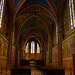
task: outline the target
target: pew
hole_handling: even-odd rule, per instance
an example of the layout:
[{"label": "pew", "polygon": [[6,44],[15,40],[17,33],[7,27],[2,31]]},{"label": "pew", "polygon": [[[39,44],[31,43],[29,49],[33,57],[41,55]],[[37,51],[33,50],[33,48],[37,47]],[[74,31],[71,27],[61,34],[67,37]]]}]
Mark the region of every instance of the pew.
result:
[{"label": "pew", "polygon": [[38,66],[37,68],[41,71],[42,71],[44,75],[65,75],[65,73],[64,69],[57,69],[53,68],[55,69],[51,68],[43,67]]},{"label": "pew", "polygon": [[24,66],[30,66],[30,60],[21,60],[21,65]]},{"label": "pew", "polygon": [[11,75],[31,75],[31,68],[25,67],[21,67],[17,68],[11,69]]},{"label": "pew", "polygon": [[44,60],[35,60],[37,67],[39,65],[40,66],[44,66]]}]

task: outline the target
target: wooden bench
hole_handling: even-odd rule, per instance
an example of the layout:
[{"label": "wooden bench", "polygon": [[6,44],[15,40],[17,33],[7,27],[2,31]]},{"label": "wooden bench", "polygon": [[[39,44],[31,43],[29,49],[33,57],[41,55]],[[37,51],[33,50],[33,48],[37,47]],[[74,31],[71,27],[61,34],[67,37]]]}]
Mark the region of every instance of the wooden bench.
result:
[{"label": "wooden bench", "polygon": [[24,66],[30,66],[30,60],[21,60],[21,65]]},{"label": "wooden bench", "polygon": [[31,69],[29,68],[20,67],[18,68],[11,69],[11,75],[31,75]]},{"label": "wooden bench", "polygon": [[38,67],[39,70],[42,71],[44,75],[65,75],[65,73],[64,69],[52,69],[45,67]]}]

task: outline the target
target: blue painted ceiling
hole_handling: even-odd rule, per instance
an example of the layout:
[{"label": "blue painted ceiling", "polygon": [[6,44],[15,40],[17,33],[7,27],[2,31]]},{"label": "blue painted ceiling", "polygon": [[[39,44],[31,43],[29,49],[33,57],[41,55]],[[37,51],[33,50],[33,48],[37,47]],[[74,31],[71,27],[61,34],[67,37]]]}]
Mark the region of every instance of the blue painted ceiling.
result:
[{"label": "blue painted ceiling", "polygon": [[[39,23],[35,22],[31,23],[28,25],[28,27],[24,28],[22,31],[23,35],[26,31],[27,30],[28,30],[29,26],[36,25],[41,26]],[[41,33],[45,33],[45,32],[42,28],[38,28],[43,32]],[[32,29],[32,30],[36,30],[34,29],[36,28]]]},{"label": "blue painted ceiling", "polygon": [[[49,7],[50,9],[50,7],[46,1],[44,0],[28,0],[24,3],[23,7],[24,6],[32,2],[35,2],[36,1],[41,3]],[[57,7],[58,5],[58,0],[53,0],[54,3]],[[20,0],[15,0],[15,6],[19,1]]]},{"label": "blue painted ceiling", "polygon": [[15,0],[15,6],[19,1],[20,0]]},{"label": "blue painted ceiling", "polygon": [[24,3],[23,7],[24,6],[32,2],[35,2],[36,1],[41,3],[49,7],[50,9],[50,7],[46,1],[44,0],[28,0]]},{"label": "blue painted ceiling", "polygon": [[25,28],[22,30],[23,35],[25,32],[29,27]]},{"label": "blue painted ceiling", "polygon": [[35,25],[42,26],[40,24],[36,22],[33,22],[29,24],[29,26],[31,25]]},{"label": "blue painted ceiling", "polygon": [[57,8],[58,4],[58,0],[53,0],[53,1]]}]

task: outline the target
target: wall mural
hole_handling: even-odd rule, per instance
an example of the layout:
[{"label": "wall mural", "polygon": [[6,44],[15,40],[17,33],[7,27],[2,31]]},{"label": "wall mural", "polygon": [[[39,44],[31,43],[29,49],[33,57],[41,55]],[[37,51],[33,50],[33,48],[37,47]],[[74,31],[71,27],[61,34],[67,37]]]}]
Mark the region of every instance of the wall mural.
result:
[{"label": "wall mural", "polygon": [[[66,41],[62,43],[62,52],[63,58],[70,57],[72,57],[72,55],[74,51],[74,42],[72,41],[74,41],[73,37],[71,38]],[[53,48],[52,51],[52,60],[58,59],[58,46],[57,46]]]},{"label": "wall mural", "polygon": [[69,30],[69,20],[65,21],[67,22],[64,22],[65,33],[67,33]]},{"label": "wall mural", "polygon": [[3,56],[6,56],[7,57],[8,46],[8,42],[6,41],[4,41],[4,47],[3,52]]},{"label": "wall mural", "polygon": [[66,12],[69,12],[68,5],[68,0],[65,5],[64,14],[64,26],[65,32],[66,34],[69,30],[69,13]]},{"label": "wall mural", "polygon": [[1,35],[0,38],[0,56],[4,56],[7,57],[8,46],[8,42],[4,40],[4,39]]},{"label": "wall mural", "polygon": [[[6,34],[8,31],[7,29],[8,25],[7,27],[8,23],[8,11],[7,7],[4,7],[3,12],[3,19],[2,20],[3,32],[4,33]],[[4,6],[8,6],[6,4],[7,4],[5,0],[5,4]]]},{"label": "wall mural", "polygon": [[74,49],[73,37],[67,40],[67,41],[62,44],[62,48],[63,58],[66,57],[71,57],[73,53]]},{"label": "wall mural", "polygon": [[57,59],[58,59],[58,46],[57,46],[53,48],[52,53],[52,60]]},{"label": "wall mural", "polygon": [[0,56],[3,56],[3,48],[4,44],[3,46],[4,40],[0,35]]}]

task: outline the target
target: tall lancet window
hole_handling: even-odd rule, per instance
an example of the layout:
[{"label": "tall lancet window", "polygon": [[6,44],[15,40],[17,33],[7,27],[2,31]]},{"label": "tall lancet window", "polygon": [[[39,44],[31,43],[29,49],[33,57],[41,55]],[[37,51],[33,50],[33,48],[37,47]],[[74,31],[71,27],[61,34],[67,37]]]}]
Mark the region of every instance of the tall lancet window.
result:
[{"label": "tall lancet window", "polygon": [[75,22],[74,15],[74,4],[73,0],[69,0],[69,6],[70,14],[70,18],[71,28],[72,30],[75,26]]},{"label": "tall lancet window", "polygon": [[31,53],[35,53],[35,42],[33,40],[31,43]]},{"label": "tall lancet window", "polygon": [[28,42],[25,48],[25,53],[28,53],[29,48],[29,44]]},{"label": "tall lancet window", "polygon": [[38,43],[37,44],[37,53],[40,53],[40,47]]},{"label": "tall lancet window", "polygon": [[5,0],[0,0],[0,29],[1,27],[2,17],[3,13],[4,1]]}]

